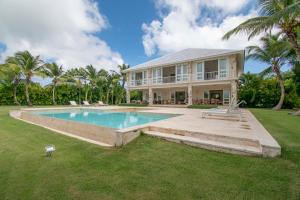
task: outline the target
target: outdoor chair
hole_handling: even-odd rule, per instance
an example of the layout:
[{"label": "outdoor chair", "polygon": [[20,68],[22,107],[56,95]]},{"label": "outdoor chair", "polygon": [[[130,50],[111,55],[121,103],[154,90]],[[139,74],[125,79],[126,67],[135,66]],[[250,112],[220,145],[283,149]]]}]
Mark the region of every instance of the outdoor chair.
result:
[{"label": "outdoor chair", "polygon": [[73,106],[78,106],[76,102],[74,101],[69,101],[70,105]]},{"label": "outdoor chair", "polygon": [[107,104],[105,104],[101,101],[98,101],[98,105],[101,106],[107,106]]},{"label": "outdoor chair", "polygon": [[90,105],[88,101],[83,101],[83,104],[86,106],[90,106],[91,104]]}]

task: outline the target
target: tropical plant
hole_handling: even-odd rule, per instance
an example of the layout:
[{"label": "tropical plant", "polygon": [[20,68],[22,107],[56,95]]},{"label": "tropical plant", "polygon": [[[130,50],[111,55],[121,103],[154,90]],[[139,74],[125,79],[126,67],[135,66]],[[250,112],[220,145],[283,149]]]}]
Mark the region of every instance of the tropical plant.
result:
[{"label": "tropical plant", "polygon": [[109,75],[107,71],[103,69],[102,69],[98,71],[97,76],[98,76],[97,83],[96,82],[99,92],[99,100],[102,101],[103,99],[104,93],[106,88],[106,90],[109,88],[105,86],[108,86],[108,77]]},{"label": "tropical plant", "polygon": [[262,16],[252,18],[247,20],[228,32],[223,36],[223,39],[229,39],[233,35],[239,33],[244,33],[248,35],[248,40],[258,35],[274,28],[277,28],[280,32],[286,36],[292,45],[296,52],[299,62],[300,58],[300,48],[299,39],[297,39],[297,35],[299,30],[300,24],[300,0],[259,0],[258,4],[259,10],[259,14]]},{"label": "tropical plant", "polygon": [[0,66],[0,83],[7,85],[8,85],[12,84],[13,88],[13,94],[14,104],[19,105],[20,105],[17,98],[17,88],[20,82],[22,77],[21,72],[21,70],[19,66],[14,64],[6,63],[1,65]]},{"label": "tropical plant", "polygon": [[253,59],[258,60],[267,64],[268,64],[268,67],[260,73],[263,76],[269,75],[271,73],[275,73],[279,84],[280,85],[281,93],[280,99],[278,103],[274,108],[274,110],[278,110],[282,107],[284,99],[285,92],[284,83],[281,72],[281,68],[287,61],[288,56],[290,53],[289,43],[284,39],[280,38],[280,34],[272,35],[268,34],[267,36],[260,38],[262,45],[261,47],[257,46],[251,46],[247,47],[248,52],[247,59]]},{"label": "tropical plant", "polygon": [[126,78],[126,73],[122,72],[125,70],[129,68],[130,68],[130,66],[125,64],[121,64],[123,65],[118,65],[118,67],[120,71],[120,73],[122,77],[122,88],[126,87],[125,86]]},{"label": "tropical plant", "polygon": [[30,107],[32,104],[29,95],[29,86],[31,82],[31,80],[34,75],[37,76],[43,76],[42,71],[43,67],[43,63],[39,56],[33,56],[30,52],[26,50],[27,51],[21,51],[17,52],[12,56],[7,58],[6,63],[14,65],[19,66],[23,75],[25,79],[25,94],[27,103]]},{"label": "tropical plant", "polygon": [[85,97],[86,102],[87,100],[88,96],[88,92],[90,89],[90,100],[92,100],[93,90],[94,89],[96,88],[98,79],[98,73],[96,69],[97,68],[95,68],[91,65],[87,65],[85,69],[85,73],[87,78],[89,82],[89,86],[88,84],[86,93]]},{"label": "tropical plant", "polygon": [[84,69],[77,68],[73,68],[73,69],[68,70],[64,75],[63,77],[65,81],[63,81],[67,84],[71,85],[75,85],[77,89],[78,99],[78,103],[81,104],[81,91],[83,87],[83,83],[86,79],[86,75],[85,74]]},{"label": "tropical plant", "polygon": [[[259,10],[259,14],[262,16],[252,18],[247,20],[228,32],[223,36],[223,39],[229,39],[233,35],[239,33],[244,33],[248,35],[249,40],[253,37],[272,29],[275,28],[281,33],[285,35],[288,39],[296,53],[298,62],[300,62],[300,41],[299,37],[300,23],[300,0],[259,0],[258,4]],[[300,110],[295,113],[300,116]]]},{"label": "tropical plant", "polygon": [[261,77],[256,74],[252,74],[248,72],[249,73],[244,74],[241,76],[239,81],[240,85],[239,87],[240,89],[240,93],[243,93],[243,98],[241,98],[247,102],[247,106],[255,106],[255,101],[257,97],[258,91],[259,93],[259,88],[261,84],[262,80]]},{"label": "tropical plant", "polygon": [[44,71],[45,75],[51,78],[52,78],[52,85],[51,83],[52,89],[52,101],[55,106],[56,104],[55,95],[57,83],[58,85],[61,80],[62,82],[62,78],[64,74],[63,68],[62,66],[58,66],[57,64],[53,62],[54,63],[49,63],[45,64]]}]

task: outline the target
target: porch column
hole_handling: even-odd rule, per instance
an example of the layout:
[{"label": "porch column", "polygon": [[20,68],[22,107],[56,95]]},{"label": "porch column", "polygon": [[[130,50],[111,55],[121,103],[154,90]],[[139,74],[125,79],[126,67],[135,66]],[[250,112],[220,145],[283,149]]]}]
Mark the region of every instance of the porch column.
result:
[{"label": "porch column", "polygon": [[128,89],[126,89],[126,103],[130,103],[130,90]]},{"label": "porch column", "polygon": [[234,98],[235,98],[235,101],[232,103],[236,104],[237,100],[237,81],[233,80],[232,82],[231,80],[231,99]]},{"label": "porch column", "polygon": [[192,98],[193,100],[192,93],[192,85],[188,85],[188,105],[192,105]]},{"label": "porch column", "polygon": [[153,94],[152,89],[153,88],[149,87],[149,105],[153,105]]}]

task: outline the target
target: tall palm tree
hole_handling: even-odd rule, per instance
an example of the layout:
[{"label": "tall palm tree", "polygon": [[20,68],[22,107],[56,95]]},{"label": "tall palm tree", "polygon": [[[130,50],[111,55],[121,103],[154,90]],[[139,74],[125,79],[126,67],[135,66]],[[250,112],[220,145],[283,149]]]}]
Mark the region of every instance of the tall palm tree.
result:
[{"label": "tall palm tree", "polygon": [[75,85],[77,89],[78,93],[78,103],[81,104],[81,90],[83,86],[84,79],[85,77],[82,70],[79,69],[81,68],[73,68],[75,69],[71,69],[66,72],[63,77],[64,81],[66,84]]},{"label": "tall palm tree", "polygon": [[122,72],[125,70],[131,67],[129,66],[131,65],[121,64],[123,65],[118,65],[118,67],[120,71],[120,73],[122,77],[122,87],[124,88],[126,80],[126,73]]},{"label": "tall palm tree", "polygon": [[97,83],[96,83],[99,90],[99,100],[102,101],[103,99],[104,89],[105,85],[106,87],[108,82],[108,77],[109,75],[107,71],[103,69],[100,69],[97,74]]},{"label": "tall palm tree", "polygon": [[264,37],[261,38],[262,45],[261,47],[257,46],[250,46],[247,48],[248,52],[248,54],[246,58],[247,59],[251,58],[252,59],[258,60],[267,64],[268,64],[268,67],[260,73],[263,77],[264,76],[271,73],[275,73],[278,82],[281,90],[281,94],[280,99],[277,105],[272,109],[277,110],[278,110],[282,107],[285,95],[284,82],[282,77],[281,70],[280,70],[283,65],[287,63],[288,59],[288,55],[290,54],[290,50],[289,43],[284,39],[280,38],[280,34],[275,34],[277,35],[268,35]]},{"label": "tall palm tree", "polygon": [[15,53],[14,56],[10,57],[7,58],[6,62],[10,64],[14,64],[19,66],[21,70],[22,74],[25,78],[25,92],[27,104],[30,106],[32,105],[29,95],[29,86],[31,82],[31,80],[34,75],[39,76],[43,76],[42,72],[43,66],[43,62],[40,58],[40,56],[33,56],[30,52],[26,50],[27,51],[20,51]]},{"label": "tall palm tree", "polygon": [[21,80],[22,76],[20,67],[18,65],[7,63],[0,65],[0,83],[6,84],[10,85],[11,83],[13,87],[13,96],[14,102],[16,105],[20,105],[20,104],[17,99],[17,88]]},{"label": "tall palm tree", "polygon": [[300,45],[297,33],[299,31],[300,23],[300,0],[259,0],[259,12],[261,16],[252,18],[247,20],[228,32],[223,36],[223,39],[229,39],[232,35],[240,33],[244,33],[248,35],[248,40],[258,35],[274,28],[277,28],[280,32],[286,36],[294,49],[297,55],[299,62],[300,60]]},{"label": "tall palm tree", "polygon": [[61,81],[61,79],[64,74],[63,68],[62,66],[58,66],[54,61],[53,63],[49,63],[45,64],[44,71],[45,75],[51,78],[52,78],[52,100],[54,105],[56,105],[55,95],[56,89],[57,84]]},{"label": "tall palm tree", "polygon": [[[223,39],[229,39],[233,35],[239,33],[244,33],[248,35],[249,40],[253,37],[272,29],[275,27],[283,34],[287,37],[293,48],[297,56],[298,63],[300,60],[300,30],[300,0],[259,0],[259,12],[261,16],[253,18],[247,20],[228,32],[223,36]],[[300,116],[300,109],[295,114]]]},{"label": "tall palm tree", "polygon": [[[90,100],[92,100],[93,90],[96,87],[98,78],[98,73],[96,68],[95,68],[91,65],[87,65],[85,69],[85,71],[87,78],[89,82],[90,90]],[[86,93],[86,99],[87,101],[87,95],[88,93]],[[88,92],[88,90],[86,91]]]}]

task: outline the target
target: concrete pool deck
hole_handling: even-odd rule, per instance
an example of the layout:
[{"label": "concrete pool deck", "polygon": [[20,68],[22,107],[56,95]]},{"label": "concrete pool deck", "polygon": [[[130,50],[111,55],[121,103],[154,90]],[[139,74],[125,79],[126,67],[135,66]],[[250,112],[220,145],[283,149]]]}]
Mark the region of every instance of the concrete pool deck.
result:
[{"label": "concrete pool deck", "polygon": [[[251,113],[247,110],[242,110],[243,114],[243,120],[239,121],[233,118],[229,119],[217,118],[202,118],[202,113],[204,110],[198,109],[159,107],[135,107],[111,106],[95,107],[91,106],[87,107],[69,107],[33,108],[28,108],[17,111],[10,112],[13,117],[60,132],[61,133],[91,142],[104,146],[121,146],[128,143],[140,135],[141,132],[147,135],[175,142],[182,143],[198,147],[212,150],[245,155],[250,155],[270,157],[274,157],[281,154],[281,149],[279,145],[276,141]],[[178,116],[129,128],[109,130],[107,135],[102,133],[108,130],[100,126],[87,125],[87,126],[74,133],[62,128],[79,124],[79,129],[82,124],[74,122],[70,125],[60,121],[57,123],[61,126],[50,127],[48,122],[44,123],[38,120],[33,119],[26,114],[29,112],[47,110],[64,110],[67,109],[89,109],[113,111],[122,111],[126,112],[130,111],[167,114],[178,114]],[[87,133],[87,128],[101,134],[101,136],[94,137],[94,133]],[[110,141],[116,140],[115,143]],[[115,134],[115,136],[110,136]]]}]

